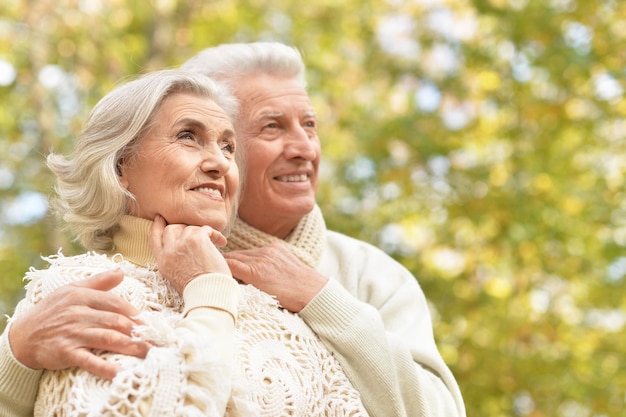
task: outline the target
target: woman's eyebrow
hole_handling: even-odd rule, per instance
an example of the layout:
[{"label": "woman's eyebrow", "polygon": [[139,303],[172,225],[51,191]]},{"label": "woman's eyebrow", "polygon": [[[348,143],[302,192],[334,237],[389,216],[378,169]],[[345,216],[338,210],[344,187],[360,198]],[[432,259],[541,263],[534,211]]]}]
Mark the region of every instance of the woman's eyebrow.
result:
[{"label": "woman's eyebrow", "polygon": [[182,126],[189,126],[198,129],[203,130],[207,130],[207,126],[202,122],[196,119],[192,118],[185,118],[178,120],[174,125],[175,127]]},{"label": "woman's eyebrow", "polygon": [[234,130],[230,129],[226,129],[220,134],[221,139],[228,139],[236,136]]}]

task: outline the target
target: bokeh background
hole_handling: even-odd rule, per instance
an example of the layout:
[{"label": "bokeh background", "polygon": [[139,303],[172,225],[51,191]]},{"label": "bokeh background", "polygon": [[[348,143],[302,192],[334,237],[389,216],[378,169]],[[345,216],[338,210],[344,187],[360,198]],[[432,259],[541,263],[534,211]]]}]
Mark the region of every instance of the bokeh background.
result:
[{"label": "bokeh background", "polygon": [[9,314],[22,295],[22,277],[29,266],[45,266],[39,256],[56,252],[61,246],[67,255],[79,250],[48,216],[47,201],[53,182],[43,160],[50,149],[68,153],[90,109],[101,96],[130,75],[177,65],[203,48],[229,41],[279,40],[297,46],[305,57],[312,100],[319,114],[324,156],[319,199],[329,227],[378,245],[411,269],[430,300],[439,347],[462,388],[469,416],[600,417],[624,415],[626,389],[625,346],[626,203],[624,178],[626,167],[626,2],[619,0],[320,0],[307,2],[286,0],[211,1],[207,0],[1,0],[0,5],[0,313]]}]

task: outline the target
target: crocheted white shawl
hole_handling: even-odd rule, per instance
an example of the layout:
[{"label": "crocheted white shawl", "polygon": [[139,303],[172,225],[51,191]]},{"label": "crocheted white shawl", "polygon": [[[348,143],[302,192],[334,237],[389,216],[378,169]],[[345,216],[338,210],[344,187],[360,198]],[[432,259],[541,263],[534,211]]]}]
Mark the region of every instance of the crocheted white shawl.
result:
[{"label": "crocheted white shawl", "polygon": [[[128,279],[113,290],[140,309],[146,326],[138,335],[160,346],[151,349],[146,360],[107,353],[100,354],[124,368],[112,381],[105,381],[79,369],[43,373],[35,412],[35,416],[216,416],[211,398],[222,395],[221,368],[211,357],[211,342],[207,335],[199,335],[193,340],[177,340],[173,335],[176,321],[180,320],[183,307],[182,299],[157,272],[130,263],[119,256],[114,260],[103,255],[88,254],[75,257],[56,256],[48,259],[52,264],[48,270],[32,271],[28,274],[32,304],[57,287],[104,268],[120,267]],[[226,415],[275,417],[282,416],[312,417],[367,416],[359,395],[347,378],[334,356],[299,316],[281,308],[275,298],[249,285],[242,285],[236,329],[238,344],[238,372]],[[313,268],[320,259],[325,228],[321,213],[317,207],[300,224],[286,241],[293,253]],[[229,250],[263,246],[276,239],[238,220],[229,239]],[[138,399],[143,401],[144,409],[140,408]]]}]

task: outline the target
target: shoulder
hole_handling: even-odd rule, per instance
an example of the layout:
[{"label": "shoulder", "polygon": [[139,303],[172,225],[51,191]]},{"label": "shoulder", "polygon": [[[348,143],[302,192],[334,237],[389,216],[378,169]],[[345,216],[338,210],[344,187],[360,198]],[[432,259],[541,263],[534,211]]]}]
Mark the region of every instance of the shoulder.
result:
[{"label": "shoulder", "polygon": [[36,299],[47,296],[60,287],[86,279],[98,273],[119,268],[123,270],[125,277],[122,283],[115,288],[112,292],[127,292],[129,288],[137,289],[144,286],[148,280],[142,279],[144,275],[155,273],[146,269],[137,267],[127,261],[120,259],[113,259],[103,254],[91,252],[73,256],[66,256],[60,251],[55,254],[42,258],[50,265],[44,269],[31,268],[24,277],[28,282],[26,286],[27,294]]},{"label": "shoulder", "polygon": [[329,244],[333,246],[343,247],[347,250],[351,250],[368,249],[370,248],[377,249],[376,247],[369,243],[349,236],[339,232],[330,230],[326,230],[326,239]]},{"label": "shoulder", "polygon": [[325,251],[331,251],[344,257],[355,257],[374,258],[379,261],[384,261],[392,263],[397,263],[397,261],[384,251],[372,244],[365,241],[354,238],[339,232],[327,230],[326,235],[326,240]]},{"label": "shoulder", "polygon": [[48,268],[42,269],[30,268],[26,275],[25,279],[31,282],[37,282],[45,279],[56,283],[65,284],[85,279],[93,273],[100,272],[109,269],[115,268],[115,262],[103,255],[91,252],[73,256],[65,256],[60,249],[56,254],[41,258],[48,263]]},{"label": "shoulder", "polygon": [[402,264],[384,251],[370,243],[333,231],[327,231],[325,245],[318,271],[327,276],[334,276],[346,287],[351,288],[355,285],[360,286],[370,286],[395,288],[407,286],[412,287],[418,287],[418,282],[411,272]]}]

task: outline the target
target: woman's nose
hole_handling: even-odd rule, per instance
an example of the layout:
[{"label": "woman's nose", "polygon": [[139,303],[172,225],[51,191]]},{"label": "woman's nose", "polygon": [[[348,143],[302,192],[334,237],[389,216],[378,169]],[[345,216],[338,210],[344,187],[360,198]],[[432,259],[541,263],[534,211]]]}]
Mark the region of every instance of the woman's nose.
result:
[{"label": "woman's nose", "polygon": [[218,174],[221,176],[226,174],[234,162],[234,158],[228,158],[220,148],[218,146],[210,148],[212,150],[205,150],[201,164],[201,168],[203,172],[213,172]]}]

